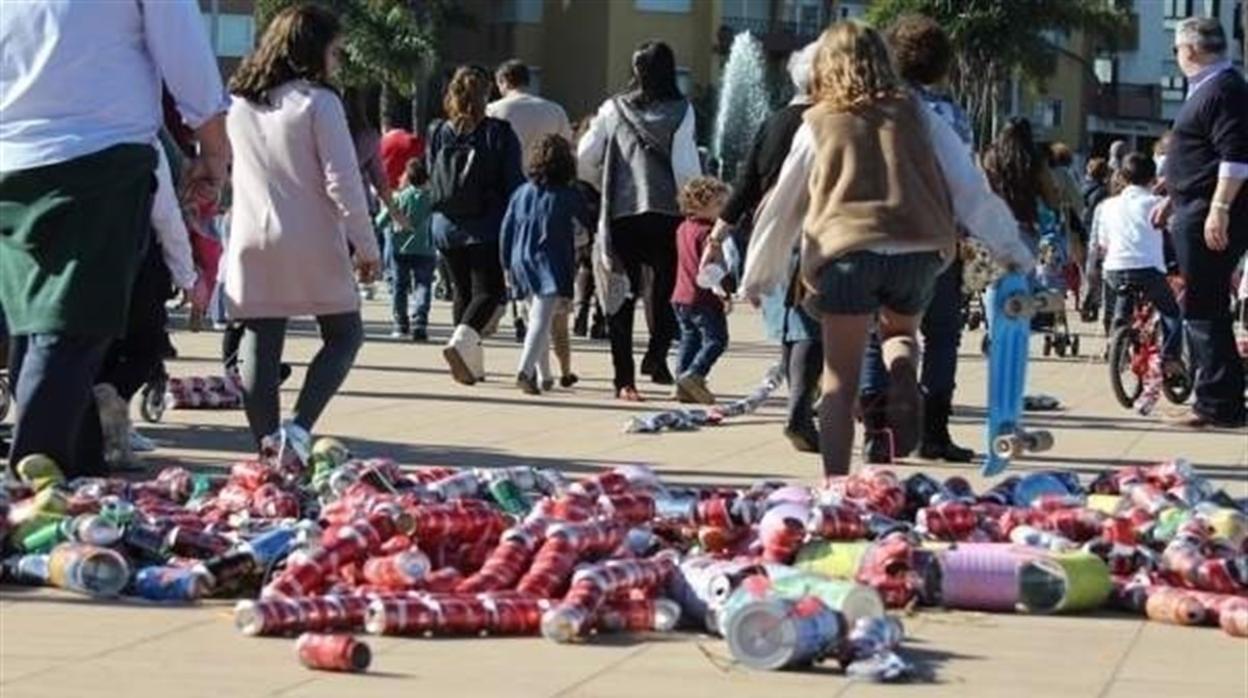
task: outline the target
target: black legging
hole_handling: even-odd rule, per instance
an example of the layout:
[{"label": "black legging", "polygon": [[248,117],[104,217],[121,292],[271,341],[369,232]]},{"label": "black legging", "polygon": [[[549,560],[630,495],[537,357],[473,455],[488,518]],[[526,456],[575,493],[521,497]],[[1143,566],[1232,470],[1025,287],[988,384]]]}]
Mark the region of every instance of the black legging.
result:
[{"label": "black legging", "polygon": [[654,315],[646,356],[651,359],[664,361],[676,335],[677,327],[670,301],[675,282],[676,252],[675,232],[680,223],[680,217],[656,213],[645,213],[617,219],[611,222],[612,251],[624,266],[633,293],[609,319],[610,336],[616,390],[635,385],[635,367],[632,347],[636,292],[643,287],[642,273],[644,267],[654,275],[645,299],[647,310]]},{"label": "black legging", "polygon": [[805,340],[794,342],[784,342],[782,358],[789,388],[788,395],[788,426],[795,427],[811,424],[814,418],[813,404],[818,392],[819,384],[823,369],[823,354],[822,343],[817,340]]},{"label": "black legging", "polygon": [[505,284],[500,260],[498,242],[494,241],[446,249],[442,251],[450,275],[453,297],[453,320],[455,325],[466,324],[479,333],[489,325],[498,307],[505,301]]}]

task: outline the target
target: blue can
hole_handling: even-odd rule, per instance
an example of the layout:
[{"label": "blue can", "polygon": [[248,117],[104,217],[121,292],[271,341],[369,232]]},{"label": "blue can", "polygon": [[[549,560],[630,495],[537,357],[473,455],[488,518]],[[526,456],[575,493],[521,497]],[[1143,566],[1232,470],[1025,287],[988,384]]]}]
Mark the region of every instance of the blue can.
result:
[{"label": "blue can", "polygon": [[186,602],[198,600],[206,594],[209,588],[210,580],[203,572],[194,569],[163,566],[151,566],[139,570],[134,577],[132,588],[134,595],[153,601],[178,602]]},{"label": "blue can", "polygon": [[140,556],[158,560],[165,560],[168,556],[167,538],[169,527],[135,520],[126,525],[122,540],[125,544]]},{"label": "blue can", "polygon": [[239,550],[244,550],[252,556],[260,566],[266,568],[271,566],[289,554],[296,545],[300,529],[294,526],[279,526],[263,533],[242,544]]}]

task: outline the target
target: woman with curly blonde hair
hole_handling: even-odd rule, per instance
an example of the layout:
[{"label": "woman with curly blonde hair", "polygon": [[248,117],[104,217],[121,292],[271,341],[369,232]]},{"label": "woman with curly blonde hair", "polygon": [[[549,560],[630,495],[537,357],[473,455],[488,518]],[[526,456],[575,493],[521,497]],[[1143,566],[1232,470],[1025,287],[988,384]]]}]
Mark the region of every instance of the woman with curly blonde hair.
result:
[{"label": "woman with curly blonde hair", "polygon": [[461,66],[456,70],[444,93],[443,106],[446,118],[431,125],[428,140],[429,187],[434,211],[431,227],[434,241],[447,264],[451,279],[455,329],[443,352],[454,380],[470,386],[485,376],[481,336],[504,300],[505,286],[499,251],[499,231],[510,196],[523,181],[520,142],[508,123],[485,115],[491,82],[487,72],[476,66]]},{"label": "woman with curly blonde hair", "polygon": [[787,281],[793,239],[802,233],[799,277],[805,308],[820,321],[824,348],[824,395],[820,411],[819,439],[825,477],[831,479],[849,472],[854,433],[853,413],[867,332],[878,314],[883,354],[890,378],[887,415],[897,453],[913,451],[918,438],[921,404],[916,375],[919,350],[914,336],[938,275],[953,253],[959,223],[1012,263],[1027,265],[1031,260],[1006,205],[992,193],[953,129],[921,104],[898,76],[885,41],[874,29],[852,21],[832,26],[822,34],[814,61],[813,106],[807,111],[776,184],[758,214],[741,289],[750,300]]}]

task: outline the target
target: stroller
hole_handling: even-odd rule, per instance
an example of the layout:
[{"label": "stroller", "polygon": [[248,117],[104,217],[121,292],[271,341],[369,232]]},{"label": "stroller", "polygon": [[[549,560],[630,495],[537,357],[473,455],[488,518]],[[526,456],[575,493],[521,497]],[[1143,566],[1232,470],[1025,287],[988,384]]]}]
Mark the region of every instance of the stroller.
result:
[{"label": "stroller", "polygon": [[[1070,273],[1071,259],[1066,229],[1059,213],[1040,203],[1038,207],[1039,217],[1038,225],[1039,235],[1037,243],[1037,265],[1034,277],[1034,285],[1037,290],[1057,293],[1064,297],[1070,289]],[[1060,309],[1054,312],[1038,313],[1033,319],[1032,329],[1044,332],[1043,355],[1048,357],[1055,352],[1059,357],[1079,355],[1080,337],[1071,331],[1065,309]]]},{"label": "stroller", "polygon": [[[192,254],[199,277],[195,293],[205,299],[212,297],[224,245],[215,230],[213,221],[217,210],[216,202],[186,203],[183,209],[183,216],[190,238]],[[217,392],[219,380],[211,381],[213,390],[204,389],[202,380],[170,378],[162,360],[153,370],[150,378],[141,390],[139,407],[142,418],[149,423],[160,423],[167,407],[184,408],[191,406],[199,407],[198,392]],[[197,330],[202,319],[193,316],[191,320],[192,330]],[[210,403],[218,402],[209,398]]]}]

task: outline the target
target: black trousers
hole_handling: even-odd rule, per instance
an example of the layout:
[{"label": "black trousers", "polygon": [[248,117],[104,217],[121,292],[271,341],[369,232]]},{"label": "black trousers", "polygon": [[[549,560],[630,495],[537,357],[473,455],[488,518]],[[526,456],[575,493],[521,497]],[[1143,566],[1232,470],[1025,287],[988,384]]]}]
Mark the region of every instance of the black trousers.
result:
[{"label": "black trousers", "polygon": [[487,327],[497,309],[505,301],[505,285],[497,241],[444,249],[442,253],[450,274],[453,299],[453,320],[455,325],[466,324],[479,333]]},{"label": "black trousers", "polygon": [[1192,359],[1196,372],[1194,410],[1217,421],[1238,422],[1245,418],[1245,376],[1234,338],[1231,308],[1231,277],[1236,266],[1248,247],[1248,223],[1232,220],[1229,248],[1221,251],[1210,250],[1204,241],[1203,227],[1208,204],[1199,202],[1177,208],[1172,225],[1172,236],[1177,260],[1186,283],[1183,307]]},{"label": "black trousers", "polygon": [[652,314],[651,333],[646,354],[651,360],[664,360],[678,331],[670,300],[674,288],[677,263],[675,233],[681,218],[664,214],[646,213],[612,220],[612,251],[624,266],[633,293],[609,319],[609,329],[616,390],[636,384],[633,344],[634,315],[637,292],[643,288],[642,277],[643,270],[649,270],[653,276],[645,300],[647,312]]}]

